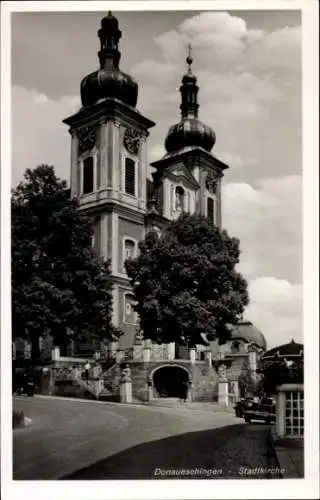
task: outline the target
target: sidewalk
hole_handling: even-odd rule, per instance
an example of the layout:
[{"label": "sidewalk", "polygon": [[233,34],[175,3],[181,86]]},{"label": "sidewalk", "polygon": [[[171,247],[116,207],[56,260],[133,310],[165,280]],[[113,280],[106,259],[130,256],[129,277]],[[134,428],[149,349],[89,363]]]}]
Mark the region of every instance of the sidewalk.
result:
[{"label": "sidewalk", "polygon": [[274,426],[271,430],[271,440],[277,459],[279,463],[279,467],[285,470],[283,477],[285,479],[295,479],[304,478],[304,448],[303,439],[277,438]]}]

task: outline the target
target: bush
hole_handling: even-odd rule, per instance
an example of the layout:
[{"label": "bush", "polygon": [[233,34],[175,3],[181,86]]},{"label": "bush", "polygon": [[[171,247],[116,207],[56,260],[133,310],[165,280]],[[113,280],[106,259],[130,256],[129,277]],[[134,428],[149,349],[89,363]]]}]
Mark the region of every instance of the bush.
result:
[{"label": "bush", "polygon": [[13,428],[23,427],[24,425],[24,412],[22,411],[18,412],[20,411],[13,410],[12,420],[13,426]]}]

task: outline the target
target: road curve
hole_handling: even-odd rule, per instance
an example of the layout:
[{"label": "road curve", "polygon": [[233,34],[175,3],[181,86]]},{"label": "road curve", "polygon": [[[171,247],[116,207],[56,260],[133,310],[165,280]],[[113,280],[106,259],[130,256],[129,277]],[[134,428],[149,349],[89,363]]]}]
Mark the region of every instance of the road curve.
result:
[{"label": "road curve", "polygon": [[208,411],[179,408],[164,408],[133,405],[134,406],[89,401],[39,397],[31,398],[16,397],[13,402],[14,408],[23,411],[33,422],[31,426],[25,429],[15,430],[13,434],[13,480],[26,480],[57,479],[70,475],[76,471],[87,467],[105,458],[111,457],[136,446],[184,434],[197,432],[239,424],[239,420],[229,413],[212,413]]}]

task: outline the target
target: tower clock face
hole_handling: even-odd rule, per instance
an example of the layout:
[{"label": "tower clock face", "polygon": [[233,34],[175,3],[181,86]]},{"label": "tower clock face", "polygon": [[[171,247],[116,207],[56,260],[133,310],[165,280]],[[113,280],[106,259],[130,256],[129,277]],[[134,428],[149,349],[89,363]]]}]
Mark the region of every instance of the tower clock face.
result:
[{"label": "tower clock face", "polygon": [[133,129],[126,129],[124,136],[123,143],[124,146],[130,154],[137,155],[139,151],[140,147],[140,143],[141,139],[139,133]]},{"label": "tower clock face", "polygon": [[79,149],[80,153],[82,153],[89,150],[93,148],[95,144],[96,138],[95,130],[91,127],[85,127],[80,130],[78,134],[79,142]]}]

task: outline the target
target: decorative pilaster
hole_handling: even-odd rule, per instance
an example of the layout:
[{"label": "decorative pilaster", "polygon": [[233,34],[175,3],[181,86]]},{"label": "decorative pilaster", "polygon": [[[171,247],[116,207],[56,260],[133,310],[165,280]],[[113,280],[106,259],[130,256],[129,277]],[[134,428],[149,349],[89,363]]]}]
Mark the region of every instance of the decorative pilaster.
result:
[{"label": "decorative pilaster", "polygon": [[80,195],[80,175],[78,161],[78,138],[75,131],[71,131],[71,177],[70,181],[71,197]]},{"label": "decorative pilaster", "polygon": [[202,169],[201,168],[199,175],[200,180],[199,182],[200,186],[199,195],[199,205],[200,215],[205,216],[206,216],[206,203],[205,188],[205,184],[206,172]]},{"label": "decorative pilaster", "polygon": [[146,192],[147,190],[146,185],[148,174],[148,160],[147,143],[147,139],[144,135],[141,138],[141,143],[139,157],[139,167],[138,171],[139,179],[139,193],[140,207],[145,210],[147,201],[146,196]]},{"label": "decorative pilaster", "polygon": [[100,129],[100,156],[99,160],[100,176],[100,188],[104,190],[107,186],[107,171],[108,167],[107,146],[107,138],[108,140],[107,133],[107,123],[109,122],[105,122],[101,124]]},{"label": "decorative pilaster", "polygon": [[112,215],[112,256],[111,263],[112,271],[114,274],[118,273],[118,268],[119,246],[119,217],[117,213],[113,212]]},{"label": "decorative pilaster", "polygon": [[116,121],[115,123],[110,122],[112,127],[112,170],[111,174],[112,180],[112,185],[113,191],[119,191],[120,187],[120,123]]},{"label": "decorative pilaster", "polygon": [[118,285],[113,285],[112,292],[112,299],[113,297],[112,304],[113,305],[112,312],[112,322],[114,326],[118,326],[119,324],[119,308],[118,310],[119,304],[119,289]]}]

